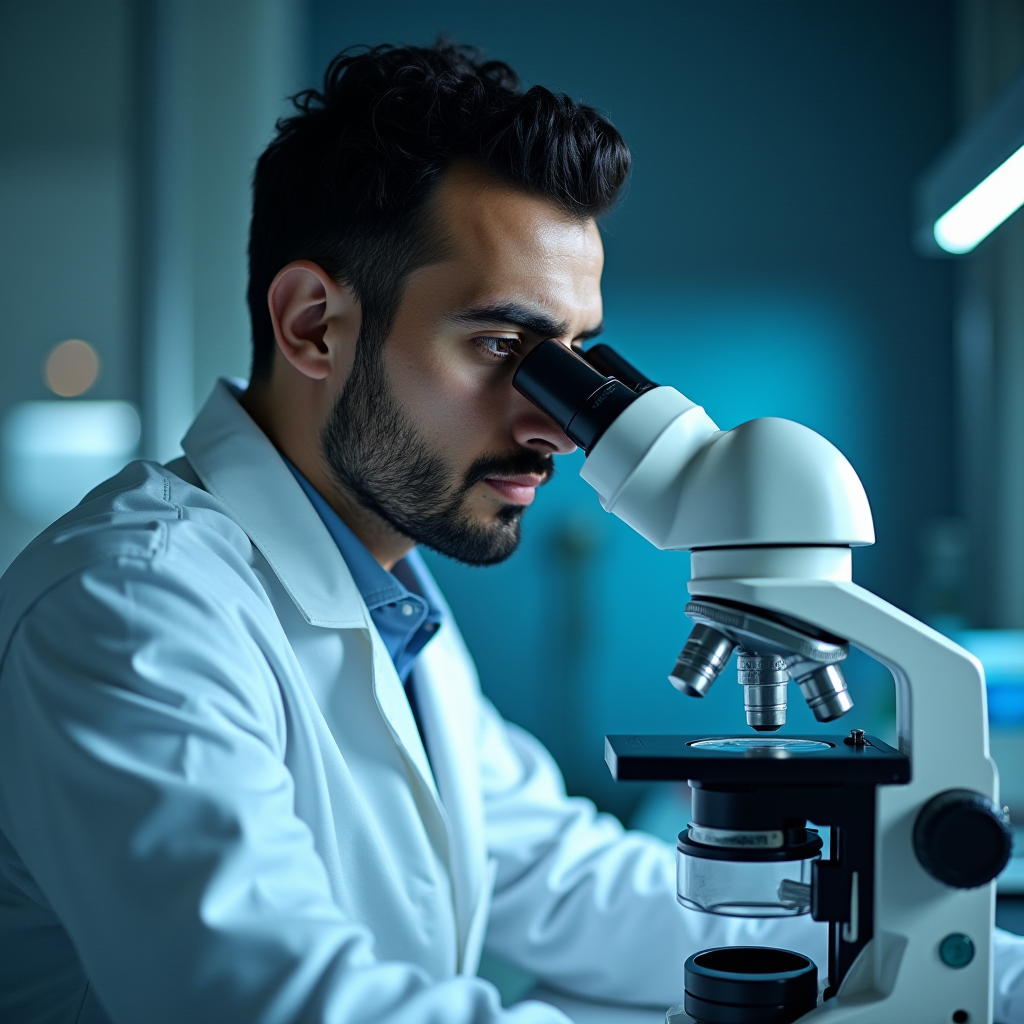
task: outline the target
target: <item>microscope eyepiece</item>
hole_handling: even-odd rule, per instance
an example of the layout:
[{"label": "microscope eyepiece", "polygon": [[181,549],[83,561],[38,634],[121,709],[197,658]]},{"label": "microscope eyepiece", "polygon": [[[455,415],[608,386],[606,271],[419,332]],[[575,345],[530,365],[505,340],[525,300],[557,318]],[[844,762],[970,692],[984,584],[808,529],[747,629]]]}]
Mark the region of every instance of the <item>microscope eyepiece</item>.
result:
[{"label": "microscope eyepiece", "polygon": [[545,340],[525,357],[513,377],[513,386],[525,397],[554,419],[570,439],[587,454],[605,431],[625,409],[638,397],[638,393],[616,378],[606,376],[573,351],[553,340]]},{"label": "microscope eyepiece", "polygon": [[607,344],[597,344],[582,352],[583,358],[592,366],[606,376],[615,378],[625,384],[639,395],[658,386],[655,382],[649,379]]}]

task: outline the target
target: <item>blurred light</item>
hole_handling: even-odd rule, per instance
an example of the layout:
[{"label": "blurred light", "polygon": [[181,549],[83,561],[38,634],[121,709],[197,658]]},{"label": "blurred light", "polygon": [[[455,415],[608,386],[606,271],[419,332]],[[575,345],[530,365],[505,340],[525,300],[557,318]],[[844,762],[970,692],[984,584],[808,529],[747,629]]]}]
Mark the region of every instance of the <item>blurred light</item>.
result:
[{"label": "blurred light", "polygon": [[4,420],[2,434],[2,480],[5,499],[13,510],[29,520],[48,523],[74,507],[89,490],[118,471],[134,456],[140,435],[139,415],[131,404],[121,401],[38,401],[21,403],[11,408]]},{"label": "blurred light", "polygon": [[947,252],[961,254],[969,252],[1018,209],[1024,204],[1024,147],[1021,147],[935,222],[934,235],[936,242]]},{"label": "blurred light", "polygon": [[63,398],[73,398],[77,395],[82,395],[92,387],[100,373],[100,359],[92,345],[80,338],[71,338],[66,341],[62,341],[47,357],[43,375],[46,379],[46,385],[55,395],[59,395]]},{"label": "blurred light", "polygon": [[1024,630],[971,630],[955,634],[951,638],[977,657],[985,669],[990,724],[999,727],[1015,727],[1024,725]]}]

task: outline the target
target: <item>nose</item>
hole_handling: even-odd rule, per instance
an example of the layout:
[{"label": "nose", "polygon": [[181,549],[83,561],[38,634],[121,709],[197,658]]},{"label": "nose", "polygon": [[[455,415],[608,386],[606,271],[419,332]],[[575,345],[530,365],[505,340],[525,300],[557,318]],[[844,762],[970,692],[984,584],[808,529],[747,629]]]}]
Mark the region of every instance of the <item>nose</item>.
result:
[{"label": "nose", "polygon": [[512,427],[512,436],[519,446],[536,450],[544,454],[568,454],[575,450],[576,446],[565,434],[553,419],[519,394],[515,395],[515,416]]}]

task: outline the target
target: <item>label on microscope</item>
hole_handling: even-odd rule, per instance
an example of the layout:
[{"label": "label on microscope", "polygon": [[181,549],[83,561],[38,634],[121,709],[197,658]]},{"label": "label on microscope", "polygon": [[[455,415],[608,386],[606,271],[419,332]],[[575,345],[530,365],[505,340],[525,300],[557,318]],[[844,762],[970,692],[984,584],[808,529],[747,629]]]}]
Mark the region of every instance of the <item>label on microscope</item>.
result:
[{"label": "label on microscope", "polygon": [[767,849],[778,849],[783,847],[785,842],[784,832],[780,830],[746,831],[720,829],[701,826],[690,823],[689,828],[689,836],[692,841],[704,845],[722,848]]}]

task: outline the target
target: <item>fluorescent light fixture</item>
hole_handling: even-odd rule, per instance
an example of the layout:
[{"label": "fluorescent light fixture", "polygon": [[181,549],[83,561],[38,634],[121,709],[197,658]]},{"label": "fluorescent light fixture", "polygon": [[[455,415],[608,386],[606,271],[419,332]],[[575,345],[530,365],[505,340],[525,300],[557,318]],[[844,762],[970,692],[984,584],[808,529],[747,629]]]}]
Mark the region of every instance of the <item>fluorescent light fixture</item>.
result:
[{"label": "fluorescent light fixture", "polygon": [[944,257],[969,253],[1024,205],[1024,74],[1022,70],[980,117],[957,136],[933,162],[915,186],[914,245],[922,255]]},{"label": "fluorescent light fixture", "polygon": [[28,520],[47,524],[76,505],[88,491],[120,470],[135,454],[140,435],[140,423],[137,411],[130,403],[119,401],[64,400],[23,402],[12,407],[4,419],[2,433],[2,478],[4,498],[11,508]]},{"label": "fluorescent light fixture", "polygon": [[1024,204],[1024,145],[934,223],[934,236],[936,241],[947,253],[960,254],[969,252],[1018,209]]}]

